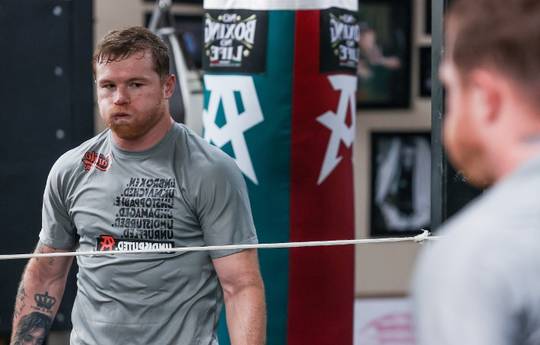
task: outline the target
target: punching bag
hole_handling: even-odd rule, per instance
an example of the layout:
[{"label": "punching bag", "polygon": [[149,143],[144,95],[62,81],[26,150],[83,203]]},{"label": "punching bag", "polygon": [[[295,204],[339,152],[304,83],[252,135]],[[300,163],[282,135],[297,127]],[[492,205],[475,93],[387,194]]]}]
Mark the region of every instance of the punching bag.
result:
[{"label": "punching bag", "polygon": [[[356,0],[205,0],[203,69],[204,82],[203,137],[232,156],[243,173],[247,183],[257,232],[260,243],[344,239],[354,239],[354,196],[352,154],[354,137],[359,31]],[[272,345],[352,344],[354,289],[354,247],[318,247],[292,249],[260,250],[259,255],[266,293],[268,315],[267,344]],[[220,324],[220,344],[229,344],[224,319]]]}]

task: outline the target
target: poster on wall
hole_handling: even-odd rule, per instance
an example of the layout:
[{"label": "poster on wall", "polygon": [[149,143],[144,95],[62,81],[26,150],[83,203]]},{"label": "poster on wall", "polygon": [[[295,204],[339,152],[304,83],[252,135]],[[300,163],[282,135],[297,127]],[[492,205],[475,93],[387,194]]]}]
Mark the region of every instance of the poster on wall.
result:
[{"label": "poster on wall", "polygon": [[358,299],[355,301],[354,336],[354,345],[416,345],[414,330],[412,312],[412,307],[410,299],[405,297],[401,298],[372,298]]},{"label": "poster on wall", "polygon": [[357,97],[358,110],[369,108],[407,108],[410,103],[410,88],[411,16],[411,0],[359,0],[359,25],[360,29],[359,42],[359,61],[357,71],[358,80]]},{"label": "poster on wall", "polygon": [[377,132],[371,134],[371,157],[372,161],[371,182],[371,236],[408,236],[417,234],[423,229],[430,228],[430,197],[431,159],[430,136],[428,132]]}]

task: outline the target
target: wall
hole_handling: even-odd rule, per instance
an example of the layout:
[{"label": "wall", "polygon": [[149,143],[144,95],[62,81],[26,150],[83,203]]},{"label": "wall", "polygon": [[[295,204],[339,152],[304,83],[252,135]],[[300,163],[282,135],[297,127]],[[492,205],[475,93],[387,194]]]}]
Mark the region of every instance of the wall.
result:
[{"label": "wall", "polygon": [[[424,8],[425,0],[413,0],[413,28],[411,70],[411,91],[412,95],[411,108],[405,110],[401,109],[391,110],[369,111],[358,110],[354,160],[355,168],[356,238],[369,238],[370,180],[371,147],[369,140],[371,132],[380,130],[429,131],[431,127],[431,102],[429,98],[418,98],[419,80],[419,46],[430,46],[430,37],[424,34]],[[395,296],[404,295],[408,292],[409,282],[419,245],[412,243],[387,244],[362,246],[356,246],[356,293],[358,297],[387,296]]]}]

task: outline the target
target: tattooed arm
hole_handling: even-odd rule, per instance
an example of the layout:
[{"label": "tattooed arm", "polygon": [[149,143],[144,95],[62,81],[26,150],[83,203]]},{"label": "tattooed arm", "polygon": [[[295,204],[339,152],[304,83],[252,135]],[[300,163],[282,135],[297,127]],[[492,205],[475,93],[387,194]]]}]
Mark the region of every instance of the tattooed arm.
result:
[{"label": "tattooed arm", "polygon": [[[37,345],[42,344],[46,337],[55,315],[58,310],[64,291],[66,279],[73,259],[72,257],[49,257],[45,258],[34,258],[29,261],[26,267],[17,294],[13,322],[13,327],[11,345],[24,345],[28,344]],[[48,253],[62,251],[47,246],[39,242],[35,253]]]}]

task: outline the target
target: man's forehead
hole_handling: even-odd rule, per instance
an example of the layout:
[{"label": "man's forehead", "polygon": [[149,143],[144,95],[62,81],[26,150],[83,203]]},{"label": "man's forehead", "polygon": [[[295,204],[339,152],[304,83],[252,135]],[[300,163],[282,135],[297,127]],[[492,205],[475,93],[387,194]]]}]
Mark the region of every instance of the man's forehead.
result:
[{"label": "man's forehead", "polygon": [[105,65],[116,62],[121,62],[125,60],[146,60],[151,59],[151,54],[145,50],[141,50],[130,53],[125,53],[113,52],[103,53],[97,58],[96,65]]},{"label": "man's forehead", "polygon": [[138,54],[137,55],[133,54],[130,57],[104,60],[100,63],[97,63],[95,71],[96,75],[96,80],[111,78],[113,77],[118,78],[132,79],[134,76],[150,78],[154,74],[157,76],[152,59],[148,57],[148,54],[144,55]]},{"label": "man's forehead", "polygon": [[154,79],[158,79],[157,74],[153,75],[150,71],[141,73],[130,71],[117,70],[113,71],[108,70],[100,71],[98,70],[96,73],[96,77],[95,82],[98,84],[113,82],[111,83],[128,83],[136,81],[150,81]]}]

